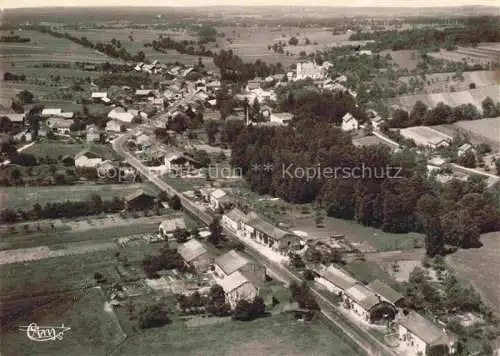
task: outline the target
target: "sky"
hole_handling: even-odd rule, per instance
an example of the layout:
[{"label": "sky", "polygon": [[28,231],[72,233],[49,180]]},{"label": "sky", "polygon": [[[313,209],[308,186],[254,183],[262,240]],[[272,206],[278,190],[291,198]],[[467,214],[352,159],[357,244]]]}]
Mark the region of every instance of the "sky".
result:
[{"label": "sky", "polygon": [[36,7],[61,7],[86,6],[91,7],[104,6],[108,7],[117,6],[152,6],[156,7],[165,6],[218,6],[222,5],[247,6],[283,5],[288,6],[340,6],[369,7],[375,6],[388,7],[434,7],[470,5],[482,5],[499,6],[498,0],[389,0],[250,0],[164,0],[160,1],[156,0],[143,0],[139,1],[131,0],[109,0],[105,1],[99,0],[0,0],[0,7],[5,8]]}]

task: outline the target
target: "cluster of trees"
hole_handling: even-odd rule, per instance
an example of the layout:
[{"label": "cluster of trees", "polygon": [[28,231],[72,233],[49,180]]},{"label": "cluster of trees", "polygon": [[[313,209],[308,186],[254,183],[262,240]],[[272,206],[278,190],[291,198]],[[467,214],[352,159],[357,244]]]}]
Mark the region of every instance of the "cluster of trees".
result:
[{"label": "cluster of trees", "polygon": [[20,209],[16,210],[8,209],[2,210],[0,214],[0,221],[7,223],[12,223],[20,221],[44,219],[71,218],[75,217],[99,214],[103,212],[108,213],[117,213],[124,209],[124,200],[115,196],[112,200],[107,200],[103,201],[101,197],[96,194],[92,194],[87,200],[81,201],[72,201],[48,203],[43,207],[40,204],[36,203],[31,210],[27,211]]},{"label": "cluster of trees", "polygon": [[284,74],[285,71],[281,63],[267,65],[266,63],[259,59],[252,63],[245,63],[242,58],[235,54],[234,54],[232,50],[222,50],[217,54],[215,55],[213,61],[220,71],[222,80],[240,83],[244,83],[251,79],[255,78],[256,76],[264,78],[270,75],[279,74]]},{"label": "cluster of trees", "polygon": [[289,287],[291,295],[291,297],[294,301],[298,302],[300,308],[307,309],[313,311],[319,311],[320,307],[312,295],[310,290],[306,283],[298,284],[296,282],[292,282]]},{"label": "cluster of trees", "polygon": [[200,42],[200,44],[198,44],[194,41],[183,40],[179,42],[169,37],[165,37],[160,36],[158,40],[154,40],[150,43],[147,43],[143,46],[147,47],[151,47],[155,50],[166,54],[166,50],[175,50],[182,54],[194,55],[201,56],[211,57],[215,54],[210,50],[206,49],[205,45]]},{"label": "cluster of trees", "polygon": [[248,301],[244,299],[239,300],[232,314],[232,318],[235,320],[244,321],[250,321],[258,318],[265,315],[265,304],[263,298],[257,295],[252,302]]},{"label": "cluster of trees", "polygon": [[104,73],[95,79],[95,84],[102,88],[108,88],[113,85],[122,86],[128,86],[134,89],[142,88],[142,86],[147,86],[151,83],[151,79],[148,73],[144,72],[137,72],[128,72]]},{"label": "cluster of trees", "polygon": [[206,306],[206,311],[211,314],[215,316],[226,316],[230,315],[231,311],[230,305],[226,302],[225,293],[223,289],[220,285],[215,285],[211,287],[208,296]]},{"label": "cluster of trees", "polygon": [[480,296],[472,286],[461,283],[452,272],[447,272],[441,279],[440,283],[433,282],[426,270],[416,267],[411,273],[408,281],[405,286],[405,292],[406,296],[405,301],[406,306],[419,312],[430,313],[437,316],[443,316],[449,313],[464,313],[469,312],[480,313],[484,313],[487,309],[481,300]]},{"label": "cluster of trees", "polygon": [[[500,214],[497,202],[499,192],[488,190],[483,179],[479,177],[472,177],[466,182],[455,180],[443,186],[427,176],[425,163],[413,152],[408,150],[392,153],[389,148],[381,146],[356,147],[352,145],[350,137],[333,126],[348,109],[340,96],[320,106],[321,97],[310,97],[303,107],[311,107],[301,115],[301,111],[296,109],[299,119],[286,128],[244,127],[229,141],[232,151],[231,164],[242,171],[251,188],[261,194],[271,194],[292,203],[306,203],[315,202],[326,209],[329,216],[356,221],[361,224],[375,227],[390,232],[419,231],[427,234],[427,250],[430,255],[445,253],[444,245],[470,247],[479,245],[479,234],[499,228]],[[253,166],[272,165],[272,170],[252,170]],[[310,171],[308,176],[305,172],[306,168]]]},{"label": "cluster of trees", "polygon": [[17,43],[25,43],[30,42],[30,38],[20,37],[22,36],[16,35],[11,35],[9,36],[1,36],[0,38],[0,42]]},{"label": "cluster of trees", "polygon": [[182,256],[178,253],[176,249],[171,248],[167,245],[160,250],[160,254],[152,256],[153,255],[148,255],[143,259],[142,264],[146,274],[148,278],[158,278],[157,272],[161,270],[167,270],[176,269],[183,272],[187,270],[187,268],[183,260]]},{"label": "cluster of trees", "polygon": [[200,24],[202,25],[192,27],[192,30],[197,33],[199,39],[198,43],[201,45],[212,42],[216,42],[217,33],[216,29],[212,26],[208,24]]},{"label": "cluster of trees", "polygon": [[444,48],[448,50],[452,50],[459,46],[475,46],[481,42],[496,42],[500,41],[500,30],[498,27],[498,20],[494,17],[478,17],[466,19],[463,26],[452,27],[443,29],[429,28],[412,29],[401,31],[391,30],[393,31],[359,32],[351,35],[350,40],[374,40],[377,42],[366,45],[370,48],[377,50],[391,49],[395,51],[398,50],[415,49]]},{"label": "cluster of trees", "polygon": [[160,327],[171,323],[171,319],[169,318],[168,313],[165,309],[165,306],[162,304],[155,304],[153,305],[149,305],[139,312],[138,319],[138,324],[141,329],[145,329],[155,327]]},{"label": "cluster of trees", "polygon": [[23,74],[18,75],[13,73],[7,72],[5,72],[3,76],[3,80],[6,81],[24,81],[26,80],[26,76]]},{"label": "cluster of trees", "polygon": [[197,313],[204,310],[207,303],[208,299],[200,295],[199,291],[195,291],[192,295],[185,295],[183,294],[177,295],[177,300],[179,307],[183,313]]},{"label": "cluster of trees", "polygon": [[[477,120],[482,118],[481,114],[473,104],[463,104],[453,108],[441,102],[434,108],[429,108],[421,101],[417,101],[410,112],[400,109],[395,110],[391,120],[387,122],[387,125],[392,128],[403,128],[423,125],[427,126],[449,124],[459,121]],[[495,107],[493,103],[493,108]]]},{"label": "cluster of trees", "polygon": [[[116,72],[129,72],[134,70],[134,66],[127,64],[118,64],[106,62],[102,63],[94,63],[78,62],[74,63],[75,68],[82,70],[89,70],[91,67],[93,71]],[[45,63],[42,65],[57,65],[57,63]]]}]

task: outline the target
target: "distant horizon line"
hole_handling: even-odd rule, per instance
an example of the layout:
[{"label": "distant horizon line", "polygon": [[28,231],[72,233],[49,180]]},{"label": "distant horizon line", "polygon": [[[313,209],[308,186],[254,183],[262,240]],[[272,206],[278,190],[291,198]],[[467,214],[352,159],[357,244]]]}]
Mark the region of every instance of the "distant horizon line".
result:
[{"label": "distant horizon line", "polygon": [[[447,5],[425,6],[392,6],[388,5],[370,6],[351,6],[343,5],[345,6],[333,5],[318,5],[313,4],[309,5],[205,5],[201,6],[197,5],[167,5],[163,6],[153,5],[144,5],[140,6],[134,5],[125,5],[103,6],[98,5],[84,6],[37,6],[15,7],[2,7],[1,10],[32,9],[37,9],[42,8],[46,9],[85,8],[167,8],[201,8],[199,9],[208,8],[269,8],[273,7],[286,8],[333,8],[356,9],[388,8],[399,9],[425,9],[448,8],[448,9],[455,8],[471,8],[475,7],[496,8],[500,9],[500,5],[490,5],[482,4],[470,5],[472,4],[464,5]],[[491,16],[500,16],[499,14]]]}]

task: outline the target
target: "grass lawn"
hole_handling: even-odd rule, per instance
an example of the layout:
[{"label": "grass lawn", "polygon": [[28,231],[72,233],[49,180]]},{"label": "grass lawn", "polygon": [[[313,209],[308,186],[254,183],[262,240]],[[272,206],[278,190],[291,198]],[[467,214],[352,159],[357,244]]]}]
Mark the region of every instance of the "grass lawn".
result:
[{"label": "grass lawn", "polygon": [[[90,289],[83,293],[79,293],[80,297],[75,303],[73,296],[60,297],[53,302],[21,315],[6,329],[2,329],[2,342],[0,348],[3,355],[49,355],[53,356],[62,355],[108,355],[125,339],[125,335],[122,331],[115,316],[104,309],[105,297],[100,289]],[[63,324],[72,329],[64,333],[62,340],[47,342],[33,342],[27,338],[26,333],[18,330],[18,326],[26,326],[35,321],[39,326],[59,326]]]},{"label": "grass lawn", "polygon": [[30,187],[3,187],[4,193],[7,193],[7,197],[3,203],[7,208],[15,209],[22,208],[32,208],[36,202],[43,206],[48,203],[62,202],[67,201],[77,201],[86,200],[92,194],[99,194],[103,200],[111,200],[114,196],[123,198],[139,189],[143,189],[155,195],[159,192],[155,186],[149,183],[139,184],[104,184],[94,185],[88,184],[82,185],[60,186]]},{"label": "grass lawn", "polygon": [[169,355],[197,355],[202,356],[219,355],[281,355],[285,356],[336,355],[353,356],[362,354],[353,347],[345,342],[342,337],[333,332],[320,321],[306,322],[298,322],[288,315],[280,315],[247,322],[235,322],[231,321],[214,326],[206,326],[194,328],[190,328],[176,320],[170,325],[160,328],[147,330],[133,338],[120,347],[119,352],[121,356],[154,355],[164,355],[167,351]]},{"label": "grass lawn", "polygon": [[194,178],[186,179],[179,177],[162,177],[162,178],[166,183],[170,185],[176,190],[180,192],[194,190],[196,186],[203,184],[207,182],[205,178]]},{"label": "grass lawn", "polygon": [[66,155],[73,156],[81,151],[85,149],[91,149],[92,151],[102,155],[104,159],[114,159],[118,157],[111,147],[106,145],[92,144],[88,144],[84,143],[80,144],[69,144],[59,141],[45,141],[43,142],[37,143],[23,151],[24,153],[31,154],[37,157],[47,157],[54,159],[56,159],[61,156],[62,157]]},{"label": "grass lawn", "polygon": [[392,279],[390,275],[383,270],[376,262],[369,261],[365,262],[359,261],[355,261],[347,264],[344,268],[346,271],[353,275],[356,279],[360,281],[369,283],[376,279],[378,279],[388,284],[396,290],[401,291],[401,286]]}]

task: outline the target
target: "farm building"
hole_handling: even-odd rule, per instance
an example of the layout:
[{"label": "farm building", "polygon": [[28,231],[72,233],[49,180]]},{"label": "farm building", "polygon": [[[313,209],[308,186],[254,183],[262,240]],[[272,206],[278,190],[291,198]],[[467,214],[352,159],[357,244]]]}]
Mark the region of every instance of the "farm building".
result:
[{"label": "farm building", "polygon": [[398,349],[402,351],[407,355],[415,356],[422,355],[426,355],[433,350],[434,354],[445,355],[454,354],[456,347],[457,337],[442,326],[430,321],[411,310],[407,315],[402,316],[399,322],[398,330],[400,343]]},{"label": "farm building", "polygon": [[466,143],[462,145],[458,148],[458,155],[459,157],[463,155],[467,152],[471,150],[473,150],[473,148],[471,144]]},{"label": "farm building", "polygon": [[282,254],[287,255],[289,251],[297,249],[300,244],[300,237],[294,234],[280,229],[270,223],[255,215],[254,215],[253,219],[243,223],[243,229],[251,230],[250,237],[260,243],[265,245]]},{"label": "farm building", "polygon": [[75,167],[79,168],[96,168],[97,166],[103,162],[103,158],[101,154],[91,151],[93,150],[85,149],[76,154],[75,157],[74,161],[75,163]]},{"label": "farm building", "polygon": [[141,189],[140,189],[126,197],[125,200],[126,206],[128,210],[141,210],[152,209],[155,205],[156,197],[153,195],[148,193]]},{"label": "farm building", "polygon": [[382,321],[393,320],[397,311],[395,306],[385,301],[365,286],[357,284],[346,289],[343,294],[343,306],[365,322],[374,323]]},{"label": "farm building", "polygon": [[121,121],[114,119],[107,121],[105,131],[108,132],[113,133],[120,132],[123,124]]},{"label": "farm building", "polygon": [[133,113],[125,111],[126,110],[120,107],[119,107],[112,110],[108,113],[108,118],[115,120],[117,120],[122,123],[128,124],[132,123],[132,122],[135,117]]},{"label": "farm building", "polygon": [[164,236],[168,236],[167,235],[172,233],[178,229],[185,230],[186,230],[186,226],[183,218],[171,218],[173,219],[168,219],[161,222],[159,226],[159,233]]},{"label": "farm building", "polygon": [[43,109],[41,115],[42,118],[47,118],[53,116],[57,116],[61,114],[62,113],[62,109],[58,108],[45,108],[47,109]]},{"label": "farm building", "polygon": [[241,300],[253,301],[258,292],[257,288],[240,272],[236,271],[226,278],[219,281],[219,284],[225,292],[226,300],[230,305],[233,309],[237,304],[240,299]]},{"label": "farm building", "polygon": [[107,92],[92,92],[91,95],[91,100],[95,103],[102,102],[104,98],[105,99],[109,99],[107,97]]},{"label": "farm building", "polygon": [[353,131],[357,130],[359,127],[359,123],[357,119],[353,117],[350,113],[347,113],[343,116],[342,120],[341,129],[346,132]]},{"label": "farm building", "polygon": [[280,124],[285,125],[292,121],[293,117],[293,114],[285,112],[281,113],[271,113],[269,119],[270,122],[275,122]]},{"label": "farm building", "polygon": [[440,147],[447,147],[450,143],[452,141],[452,137],[442,133],[432,128],[424,126],[415,126],[413,127],[405,128],[400,130],[401,135],[407,139],[411,139],[418,145],[432,148],[433,149]]},{"label": "farm building", "polygon": [[218,278],[223,279],[228,277],[238,271],[244,275],[247,279],[253,283],[257,283],[265,281],[266,277],[266,268],[259,264],[249,260],[236,251],[232,250],[215,259],[214,266],[214,271]]},{"label": "farm building", "polygon": [[194,267],[198,271],[204,271],[208,268],[209,264],[209,256],[207,251],[204,247],[199,241],[195,239],[191,239],[191,240],[183,244],[178,248],[178,252],[182,257],[184,261],[187,266]]},{"label": "farm building", "polygon": [[335,294],[339,294],[357,284],[359,282],[346,273],[339,269],[333,266],[329,266],[329,267],[320,272],[320,277],[316,281],[324,286],[331,292]]},{"label": "farm building", "polygon": [[238,208],[234,208],[223,215],[221,219],[221,223],[226,227],[236,232],[242,229],[242,222],[248,222],[249,220],[248,216],[242,211]]},{"label": "farm building", "polygon": [[145,98],[149,97],[153,97],[154,95],[153,90],[147,89],[139,89],[135,91],[135,96],[138,97]]},{"label": "farm building", "polygon": [[368,284],[367,287],[372,291],[378,296],[379,296],[384,300],[396,306],[400,305],[404,298],[404,296],[386,284],[381,281],[377,279]]}]

